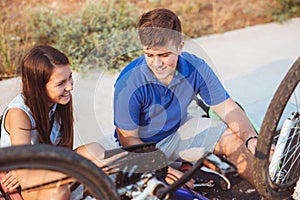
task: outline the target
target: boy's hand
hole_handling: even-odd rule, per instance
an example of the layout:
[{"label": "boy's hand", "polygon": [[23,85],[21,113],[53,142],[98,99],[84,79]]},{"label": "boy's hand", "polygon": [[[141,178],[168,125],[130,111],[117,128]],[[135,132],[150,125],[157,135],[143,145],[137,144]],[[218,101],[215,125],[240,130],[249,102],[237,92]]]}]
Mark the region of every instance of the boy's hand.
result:
[{"label": "boy's hand", "polygon": [[[182,177],[184,173],[171,167],[168,167],[168,173],[166,178],[165,179],[168,184],[171,184],[175,182]],[[185,183],[185,187],[186,186],[189,188],[193,189],[194,187],[194,182],[196,182],[192,179]]]},{"label": "boy's hand", "polygon": [[108,158],[104,159],[98,162],[102,164],[103,165],[98,167],[101,167],[102,171],[109,175],[112,174],[116,173],[120,170],[118,165],[113,165],[115,164],[111,165],[111,164],[120,159],[123,158],[128,155],[128,152],[126,151],[119,153]]}]

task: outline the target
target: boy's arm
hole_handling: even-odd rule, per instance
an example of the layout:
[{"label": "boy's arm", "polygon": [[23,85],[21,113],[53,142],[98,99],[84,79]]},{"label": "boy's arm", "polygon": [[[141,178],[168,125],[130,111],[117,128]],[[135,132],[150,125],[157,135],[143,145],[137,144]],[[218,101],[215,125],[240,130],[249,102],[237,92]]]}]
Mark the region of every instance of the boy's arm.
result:
[{"label": "boy's arm", "polygon": [[118,128],[116,128],[116,129],[118,136],[119,141],[122,146],[128,146],[138,144],[144,143],[138,136],[138,129],[132,130],[125,130]]},{"label": "boy's arm", "polygon": [[[248,118],[242,109],[230,98],[217,105],[211,107],[221,118],[235,134],[237,134],[245,143],[249,137],[257,135],[250,122]],[[249,143],[249,150],[253,153],[255,152],[256,140],[250,140]]]}]

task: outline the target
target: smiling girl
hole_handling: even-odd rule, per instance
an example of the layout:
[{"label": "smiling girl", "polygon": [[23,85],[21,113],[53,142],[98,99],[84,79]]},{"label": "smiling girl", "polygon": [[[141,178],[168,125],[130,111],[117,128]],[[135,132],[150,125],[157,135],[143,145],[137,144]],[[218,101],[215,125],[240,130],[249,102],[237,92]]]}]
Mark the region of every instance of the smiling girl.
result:
[{"label": "smiling girl", "polygon": [[[30,144],[49,144],[73,149],[73,137],[74,133],[73,122],[73,109],[72,100],[73,80],[69,60],[62,52],[50,46],[38,46],[31,49],[23,59],[21,64],[22,90],[9,104],[5,110],[3,116],[3,121],[1,125],[1,147]],[[91,143],[78,147],[75,151],[89,159],[97,165],[101,167],[125,155],[125,152],[104,160],[104,148],[97,143]],[[27,184],[27,180],[22,179],[22,174],[11,170],[1,182],[10,190],[14,190],[21,185],[23,187]],[[33,199],[34,194],[21,194],[26,199]],[[39,182],[38,177],[38,171],[36,175],[30,181]],[[53,195],[53,191],[49,190],[44,193],[49,197]],[[68,199],[70,194],[68,192],[63,196],[58,199]],[[110,173],[104,169],[105,173]]]}]

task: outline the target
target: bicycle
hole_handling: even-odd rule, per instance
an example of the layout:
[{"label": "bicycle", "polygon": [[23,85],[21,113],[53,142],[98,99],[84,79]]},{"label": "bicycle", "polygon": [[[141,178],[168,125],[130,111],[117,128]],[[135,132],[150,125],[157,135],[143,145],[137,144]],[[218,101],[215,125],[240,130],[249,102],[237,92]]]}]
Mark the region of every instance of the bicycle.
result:
[{"label": "bicycle", "polygon": [[[10,192],[0,192],[0,198],[11,200],[10,195],[18,193],[34,192],[45,189],[54,188],[59,189],[63,185],[68,184],[68,188],[73,192],[71,199],[111,199],[109,200],[119,199],[176,199],[183,195],[185,196],[185,199],[191,199],[208,200],[205,197],[191,190],[180,188],[186,182],[191,179],[193,174],[202,164],[203,159],[201,159],[183,176],[172,185],[167,185],[163,180],[163,173],[158,173],[158,171],[163,172],[166,168],[167,161],[164,154],[161,151],[157,150],[141,154],[134,152],[128,157],[112,163],[112,167],[123,164],[121,177],[116,177],[120,180],[126,178],[126,184],[122,183],[117,184],[117,188],[112,179],[108,176],[98,167],[90,161],[70,150],[62,147],[54,147],[50,145],[40,144],[36,145],[24,145],[4,148],[0,149],[0,172],[5,172],[13,170],[27,170],[29,181],[32,177],[31,170],[42,169],[45,177],[49,177],[48,173],[58,172],[63,175],[63,178],[44,181],[41,184],[35,185]],[[150,163],[140,165],[141,167],[137,167],[135,162],[131,162],[137,158],[150,161]],[[66,191],[59,191],[63,193]]]},{"label": "bicycle", "polygon": [[300,199],[300,127],[300,88],[299,84],[300,78],[300,56],[288,71],[278,88],[273,97],[265,115],[258,138],[255,156],[254,169],[254,180],[256,188],[263,197],[267,199],[284,199],[293,196],[294,199]]}]

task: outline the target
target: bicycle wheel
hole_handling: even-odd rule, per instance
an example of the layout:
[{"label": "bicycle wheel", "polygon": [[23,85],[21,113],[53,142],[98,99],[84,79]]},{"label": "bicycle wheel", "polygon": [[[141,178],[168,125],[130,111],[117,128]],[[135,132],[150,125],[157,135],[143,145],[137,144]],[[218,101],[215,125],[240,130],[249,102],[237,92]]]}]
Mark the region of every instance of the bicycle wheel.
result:
[{"label": "bicycle wheel", "polygon": [[[300,56],[289,70],[279,86],[269,106],[263,121],[257,144],[255,156],[254,169],[254,183],[259,193],[267,199],[284,199],[292,195],[296,183],[299,178],[300,168],[300,161],[299,157],[300,153],[300,136],[299,132],[300,126],[299,120],[300,92],[299,79],[300,81]],[[275,150],[270,157],[271,147],[275,147]],[[270,163],[269,158],[272,158]]]},{"label": "bicycle wheel", "polygon": [[[28,180],[28,182],[37,179],[43,182],[42,184],[34,185],[27,187],[22,186],[20,191],[23,197],[34,193],[34,197],[31,195],[30,199],[51,199],[47,196],[38,196],[44,191],[54,191],[62,194],[55,194],[57,199],[67,193],[70,193],[70,199],[85,199],[84,194],[88,194],[88,199],[120,199],[114,185],[107,175],[99,168],[94,164],[85,158],[68,149],[61,147],[54,147],[50,145],[41,144],[37,145],[26,145],[9,147],[0,149],[0,172],[7,172],[15,169],[17,173],[22,173],[22,180]],[[56,179],[56,175],[63,177],[58,180]],[[38,177],[32,176],[36,173],[40,173]],[[74,189],[73,193],[69,192]],[[71,190],[67,191],[61,189]]]}]

